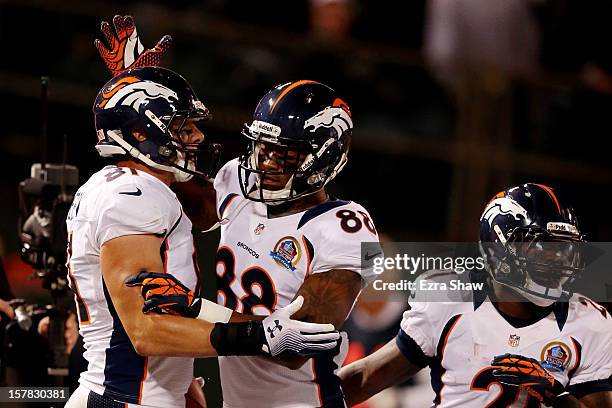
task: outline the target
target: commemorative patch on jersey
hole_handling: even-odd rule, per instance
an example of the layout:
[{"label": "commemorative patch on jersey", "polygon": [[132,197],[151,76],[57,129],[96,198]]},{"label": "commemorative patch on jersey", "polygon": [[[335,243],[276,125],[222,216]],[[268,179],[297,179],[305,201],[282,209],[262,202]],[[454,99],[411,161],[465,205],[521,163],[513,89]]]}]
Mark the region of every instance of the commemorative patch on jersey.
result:
[{"label": "commemorative patch on jersey", "polygon": [[550,342],[543,349],[541,355],[542,366],[549,371],[563,372],[568,366],[572,356],[570,348],[565,343],[559,342]]},{"label": "commemorative patch on jersey", "polygon": [[518,347],[520,343],[520,336],[514,334],[510,334],[509,338],[508,343],[510,347]]},{"label": "commemorative patch on jersey", "polygon": [[278,265],[282,266],[292,271],[296,270],[295,266],[300,261],[301,255],[301,248],[297,239],[291,236],[287,236],[280,239],[275,246],[273,251],[270,252],[270,255]]}]

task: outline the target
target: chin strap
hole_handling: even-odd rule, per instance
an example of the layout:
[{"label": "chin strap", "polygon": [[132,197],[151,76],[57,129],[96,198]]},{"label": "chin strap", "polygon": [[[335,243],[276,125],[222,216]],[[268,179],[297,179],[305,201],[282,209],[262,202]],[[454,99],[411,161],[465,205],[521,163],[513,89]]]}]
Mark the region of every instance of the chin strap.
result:
[{"label": "chin strap", "polygon": [[[157,163],[151,160],[149,156],[142,153],[135,147],[125,141],[119,131],[111,130],[104,131],[102,130],[98,130],[98,136],[101,140],[105,137],[104,132],[113,141],[121,146],[122,150],[123,151],[119,152],[116,146],[108,145],[96,145],[97,149],[103,157],[108,157],[119,153],[126,153],[132,157],[142,162],[148,166],[156,169],[173,173],[174,177],[177,182],[185,182],[190,180],[193,176],[193,175],[183,171],[176,167]],[[115,149],[106,148],[111,146]]]}]

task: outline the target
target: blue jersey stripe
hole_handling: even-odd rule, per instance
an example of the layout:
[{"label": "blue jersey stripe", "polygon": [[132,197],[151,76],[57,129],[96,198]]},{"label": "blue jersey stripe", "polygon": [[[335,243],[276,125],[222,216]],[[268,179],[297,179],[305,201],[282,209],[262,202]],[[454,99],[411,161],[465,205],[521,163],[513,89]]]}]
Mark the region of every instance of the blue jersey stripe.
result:
[{"label": "blue jersey stripe", "polygon": [[443,357],[448,338],[457,321],[462,315],[458,314],[450,318],[443,328],[437,347],[435,357],[430,360],[431,378],[432,387],[436,395],[434,401],[435,406],[438,406],[441,402],[441,392],[444,385],[442,378],[446,370],[442,365]]},{"label": "blue jersey stripe", "polygon": [[318,385],[322,404],[321,407],[328,408],[345,407],[344,400],[344,396],[341,389],[341,383],[340,379],[334,372],[339,366],[334,362],[334,358],[340,351],[340,343],[342,340],[341,338],[339,343],[334,349],[317,354],[313,359],[313,366],[315,374],[315,381]]},{"label": "blue jersey stripe", "polygon": [[323,203],[307,210],[303,215],[300,220],[298,224],[297,229],[299,229],[311,220],[333,209],[350,203],[350,201],[336,200],[332,200]]},{"label": "blue jersey stripe", "polygon": [[218,214],[220,219],[222,219],[225,211],[228,206],[232,200],[234,198],[238,196],[238,194],[234,193],[229,193],[222,202],[218,209]]},{"label": "blue jersey stripe", "polygon": [[113,330],[109,346],[106,350],[106,358],[104,372],[104,382],[105,390],[103,396],[112,398],[119,401],[136,404],[140,404],[141,394],[141,383],[146,375],[145,371],[146,367],[146,358],[137,354],[117,314],[105,284],[103,283],[104,294],[113,320]]}]

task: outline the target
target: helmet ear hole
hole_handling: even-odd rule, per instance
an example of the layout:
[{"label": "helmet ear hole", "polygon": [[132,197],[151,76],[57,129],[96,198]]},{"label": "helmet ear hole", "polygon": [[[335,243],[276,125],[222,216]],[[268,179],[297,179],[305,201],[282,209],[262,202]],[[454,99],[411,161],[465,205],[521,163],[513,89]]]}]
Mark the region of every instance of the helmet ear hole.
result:
[{"label": "helmet ear hole", "polygon": [[158,150],[158,153],[163,157],[167,159],[171,159],[172,158],[176,155],[176,151],[167,147],[168,146],[160,146]]},{"label": "helmet ear hole", "polygon": [[147,140],[147,136],[143,129],[139,128],[133,128],[130,133],[133,138],[137,141],[140,142]]}]

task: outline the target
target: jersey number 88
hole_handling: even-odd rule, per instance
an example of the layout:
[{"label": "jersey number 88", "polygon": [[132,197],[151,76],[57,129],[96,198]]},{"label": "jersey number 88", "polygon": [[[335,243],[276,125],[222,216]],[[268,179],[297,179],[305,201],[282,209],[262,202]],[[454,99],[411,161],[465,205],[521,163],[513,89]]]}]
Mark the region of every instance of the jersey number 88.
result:
[{"label": "jersey number 88", "polygon": [[[224,306],[237,312],[239,303],[243,304],[241,313],[251,315],[253,315],[253,309],[258,306],[267,308],[271,313],[275,310],[277,300],[276,291],[273,283],[266,271],[256,266],[249,268],[241,274],[240,282],[246,295],[239,299],[230,287],[236,278],[235,267],[235,257],[232,251],[228,247],[222,246],[218,251],[216,257],[216,263],[217,267],[222,266],[223,270],[217,277],[218,288],[217,289],[218,296],[222,295],[224,299]],[[259,290],[254,290],[257,286]]]}]

